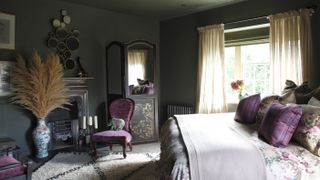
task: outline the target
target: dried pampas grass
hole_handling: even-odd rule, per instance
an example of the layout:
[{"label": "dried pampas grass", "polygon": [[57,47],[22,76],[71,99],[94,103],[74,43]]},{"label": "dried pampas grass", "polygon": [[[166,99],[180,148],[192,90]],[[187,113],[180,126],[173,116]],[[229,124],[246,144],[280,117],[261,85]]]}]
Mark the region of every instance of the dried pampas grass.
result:
[{"label": "dried pampas grass", "polygon": [[12,103],[20,105],[29,110],[39,119],[45,118],[51,111],[59,107],[62,109],[64,104],[69,104],[69,97],[67,94],[67,89],[63,80],[63,68],[59,61],[59,57],[57,55],[49,54],[45,62],[44,63],[36,50],[32,55],[29,65],[20,55],[17,59],[16,65],[13,71],[11,82],[13,87],[13,96],[11,97]]}]

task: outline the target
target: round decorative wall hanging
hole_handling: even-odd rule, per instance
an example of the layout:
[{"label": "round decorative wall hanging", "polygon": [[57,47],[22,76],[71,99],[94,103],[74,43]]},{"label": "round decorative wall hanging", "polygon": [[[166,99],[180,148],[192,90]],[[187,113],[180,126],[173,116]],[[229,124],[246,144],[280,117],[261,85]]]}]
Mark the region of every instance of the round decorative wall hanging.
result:
[{"label": "round decorative wall hanging", "polygon": [[71,24],[71,18],[66,10],[61,10],[61,17],[60,19],[56,18],[53,19],[51,23],[52,23],[53,31],[48,33],[47,46],[52,49],[55,49],[56,53],[59,55],[61,63],[63,64],[65,69],[69,70],[74,69],[76,65],[75,61],[73,57],[73,52],[79,49],[80,45],[80,41],[79,39],[80,33],[78,29],[71,29],[67,26]]}]

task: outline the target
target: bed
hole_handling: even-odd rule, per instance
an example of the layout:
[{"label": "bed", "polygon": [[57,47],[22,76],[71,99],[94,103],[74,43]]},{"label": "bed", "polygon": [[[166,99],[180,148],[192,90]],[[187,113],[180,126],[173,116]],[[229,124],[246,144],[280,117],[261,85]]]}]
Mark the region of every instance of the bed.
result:
[{"label": "bed", "polygon": [[[251,125],[241,124],[233,120],[235,115],[234,113],[219,113],[217,114],[204,114],[178,115],[168,119],[162,127],[160,133],[161,151],[160,160],[158,164],[162,177],[170,179],[181,179],[185,180],[192,179],[253,179],[257,180],[290,179],[313,180],[320,179],[320,158],[292,141],[286,148],[278,148],[270,145],[259,138],[256,128]],[[194,135],[199,137],[189,139],[188,136]],[[203,137],[198,141],[194,140]],[[214,142],[209,142],[213,139]]]}]

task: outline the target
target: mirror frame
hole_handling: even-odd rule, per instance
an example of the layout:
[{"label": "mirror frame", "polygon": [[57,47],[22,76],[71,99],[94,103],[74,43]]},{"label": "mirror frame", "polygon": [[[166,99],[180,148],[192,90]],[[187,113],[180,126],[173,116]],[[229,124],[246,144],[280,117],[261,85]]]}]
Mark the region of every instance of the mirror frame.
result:
[{"label": "mirror frame", "polygon": [[109,98],[109,85],[108,74],[109,70],[108,63],[109,59],[108,55],[108,51],[111,47],[116,46],[118,46],[120,49],[120,57],[121,63],[120,61],[121,67],[121,96],[124,97],[125,97],[126,89],[124,85],[125,79],[125,68],[124,47],[123,43],[122,43],[118,41],[111,41],[106,47],[106,66],[105,64],[106,70],[106,101],[108,106],[111,101],[113,100]]},{"label": "mirror frame", "polygon": [[[155,96],[157,95],[157,91],[156,70],[156,48],[155,44],[149,42],[144,40],[135,40],[137,41],[133,41],[124,45],[125,67],[125,72],[124,77],[125,75],[124,81],[125,93],[126,97],[150,97]],[[136,45],[140,45],[145,46],[151,49],[152,49],[153,56],[152,61],[153,59],[153,75],[154,93],[152,94],[141,94],[133,95],[130,93],[129,92],[129,87],[128,80],[129,82],[128,65],[128,49],[133,46],[135,46]]]}]

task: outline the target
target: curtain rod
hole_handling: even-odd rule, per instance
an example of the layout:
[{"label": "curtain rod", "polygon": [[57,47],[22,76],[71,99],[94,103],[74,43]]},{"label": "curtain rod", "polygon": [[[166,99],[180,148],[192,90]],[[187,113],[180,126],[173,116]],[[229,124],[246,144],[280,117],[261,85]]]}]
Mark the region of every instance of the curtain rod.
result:
[{"label": "curtain rod", "polygon": [[[234,21],[223,23],[224,25],[228,25],[240,23],[250,21],[263,19],[267,19],[269,15],[262,15],[264,16],[259,16],[251,18],[243,19],[235,21]],[[311,5],[305,8],[308,9],[313,9],[314,11],[316,10],[318,6],[316,5]],[[297,10],[302,9],[304,8],[300,8]],[[200,26],[198,27],[202,27],[204,26]]]},{"label": "curtain rod", "polygon": [[240,20],[229,22],[224,23],[224,25],[228,25],[240,23],[250,21],[258,20],[263,19],[267,19],[268,16],[266,15],[262,15],[264,16],[261,16],[250,18]]}]

